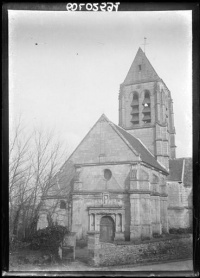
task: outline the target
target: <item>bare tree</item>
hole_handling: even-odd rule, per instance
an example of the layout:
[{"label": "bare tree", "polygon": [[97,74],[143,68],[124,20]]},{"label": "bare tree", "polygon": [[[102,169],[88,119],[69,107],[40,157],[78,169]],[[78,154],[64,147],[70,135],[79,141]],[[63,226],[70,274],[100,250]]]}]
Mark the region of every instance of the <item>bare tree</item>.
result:
[{"label": "bare tree", "polygon": [[36,130],[34,132],[34,144],[32,156],[33,174],[33,191],[32,202],[31,206],[32,210],[29,218],[30,224],[29,222],[29,226],[33,232],[36,227],[39,215],[39,212],[43,204],[43,197],[46,196],[49,191],[52,187],[56,185],[56,181],[55,177],[56,173],[61,165],[62,161],[63,151],[63,147],[61,143],[55,140],[53,132],[49,133],[46,133]]},{"label": "bare tree", "polygon": [[11,233],[17,234],[20,227],[23,231],[23,237],[25,237],[25,233],[29,235],[34,231],[37,225],[40,210],[43,204],[43,196],[46,196],[48,192],[55,184],[55,175],[61,165],[62,165],[64,156],[66,149],[55,136],[55,132],[47,132],[36,129],[32,132],[28,133],[26,129],[22,127],[21,121],[16,126],[12,133],[14,135],[10,138],[9,153],[9,212],[10,220],[9,224]]},{"label": "bare tree", "polygon": [[12,132],[13,136],[10,138],[9,147],[9,214],[10,218],[9,220],[10,232],[16,234],[20,215],[24,204],[28,199],[30,195],[30,190],[29,183],[31,179],[31,165],[29,161],[29,149],[31,136],[25,136],[23,130],[22,124],[20,120],[15,128],[16,129]]}]

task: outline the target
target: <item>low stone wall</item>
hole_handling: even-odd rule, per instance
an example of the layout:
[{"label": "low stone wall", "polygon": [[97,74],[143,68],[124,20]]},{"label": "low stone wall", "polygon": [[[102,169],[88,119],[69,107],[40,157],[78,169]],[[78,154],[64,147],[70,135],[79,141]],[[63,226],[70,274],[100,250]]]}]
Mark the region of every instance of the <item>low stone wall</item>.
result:
[{"label": "low stone wall", "polygon": [[128,244],[120,245],[108,243],[97,243],[94,249],[90,249],[90,263],[97,266],[121,265],[126,264],[135,264],[149,262],[167,261],[170,260],[181,259],[192,258],[192,236],[185,235],[179,238],[165,239],[161,239],[157,241],[153,242],[150,241],[145,243],[137,244]]}]

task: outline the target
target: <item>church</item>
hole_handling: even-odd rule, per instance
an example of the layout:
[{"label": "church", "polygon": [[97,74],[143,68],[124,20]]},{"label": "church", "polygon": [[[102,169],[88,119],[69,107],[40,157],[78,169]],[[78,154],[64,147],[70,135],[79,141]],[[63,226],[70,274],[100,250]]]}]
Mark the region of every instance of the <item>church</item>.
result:
[{"label": "church", "polygon": [[171,229],[187,228],[192,225],[192,158],[176,158],[176,152],[173,102],[171,94],[165,83],[156,72],[141,48],[139,48],[131,66],[123,82],[120,86],[119,97],[119,125],[114,124],[103,113],[55,176],[55,184],[44,199],[44,206],[40,213],[38,228],[47,227],[47,215],[51,214],[53,221],[69,227],[72,232],[76,232],[77,239],[86,239],[88,232],[99,232],[101,241],[110,242],[118,240],[133,240],[149,238],[166,233]]}]

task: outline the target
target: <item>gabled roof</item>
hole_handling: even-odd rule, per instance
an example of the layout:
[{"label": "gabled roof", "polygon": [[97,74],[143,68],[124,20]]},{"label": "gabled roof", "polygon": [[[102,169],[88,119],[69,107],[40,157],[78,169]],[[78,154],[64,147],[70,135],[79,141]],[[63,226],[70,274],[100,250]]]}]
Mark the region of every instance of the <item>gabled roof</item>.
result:
[{"label": "gabled roof", "polygon": [[184,182],[182,183],[186,186],[191,186],[192,184],[192,158],[179,158],[175,159],[169,160],[169,175],[167,178],[168,181],[175,181]]},{"label": "gabled roof", "polygon": [[134,60],[123,83],[125,85],[134,84],[142,82],[148,82],[161,80],[160,79],[158,75],[152,66],[145,54],[142,50],[143,49],[139,48]]},{"label": "gabled roof", "polygon": [[161,165],[150,152],[143,144],[140,140],[135,137],[122,128],[112,123],[111,123],[117,130],[126,140],[140,156],[141,160],[149,165],[154,167],[166,173],[168,173],[166,169],[163,167]]},{"label": "gabled roof", "polygon": [[[159,163],[151,153],[143,144],[140,140],[135,137],[122,128],[109,121],[107,117],[103,114],[94,125],[80,143],[63,165],[58,173],[54,176],[54,185],[48,194],[49,196],[56,195],[64,196],[69,193],[72,188],[73,183],[75,175],[75,169],[76,163],[73,159],[73,155],[88,136],[92,129],[94,129],[98,122],[102,121],[106,121],[113,130],[124,142],[134,154],[134,155],[139,156],[139,160],[156,169],[161,171],[166,174],[168,174],[167,170]],[[116,151],[117,153],[117,148]]]}]

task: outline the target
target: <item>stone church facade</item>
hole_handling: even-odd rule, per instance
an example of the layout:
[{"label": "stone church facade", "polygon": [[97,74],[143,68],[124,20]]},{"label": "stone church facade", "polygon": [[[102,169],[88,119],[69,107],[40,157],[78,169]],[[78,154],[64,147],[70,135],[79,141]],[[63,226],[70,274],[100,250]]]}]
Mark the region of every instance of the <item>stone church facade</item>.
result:
[{"label": "stone church facade", "polygon": [[68,226],[72,232],[76,232],[78,239],[86,238],[89,232],[100,232],[100,240],[104,241],[123,240],[133,240],[143,238],[150,238],[155,235],[169,232],[169,228],[190,227],[192,216],[191,210],[192,178],[192,166],[191,159],[176,159],[175,133],[173,107],[173,103],[170,91],[151,65],[144,52],[140,47],[124,81],[120,86],[119,101],[119,126],[112,123],[105,115],[101,116],[55,176],[55,185],[44,199],[44,206],[38,224],[38,229],[47,225],[47,215],[51,212],[52,219],[62,225]]}]

